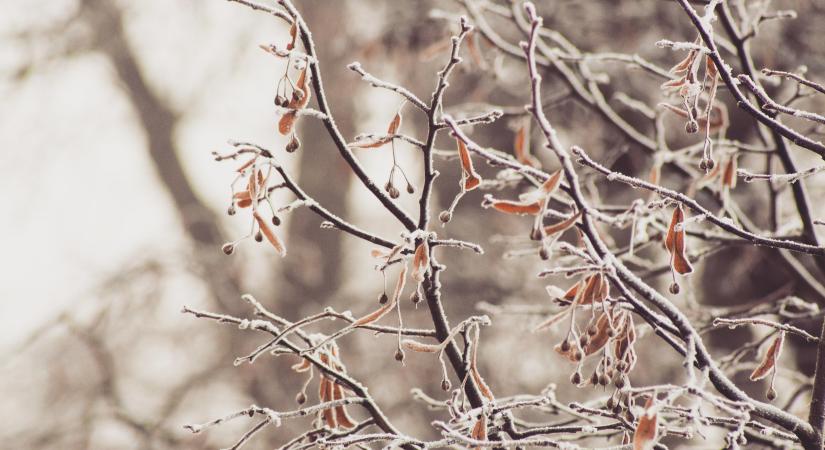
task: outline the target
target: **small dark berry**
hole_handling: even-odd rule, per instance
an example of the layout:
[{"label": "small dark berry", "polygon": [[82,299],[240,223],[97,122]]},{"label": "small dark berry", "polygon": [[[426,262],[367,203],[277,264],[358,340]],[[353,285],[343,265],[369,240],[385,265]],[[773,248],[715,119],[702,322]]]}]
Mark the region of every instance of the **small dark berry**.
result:
[{"label": "small dark berry", "polygon": [[233,243],[225,243],[221,248],[223,252],[227,255],[231,255],[234,251],[235,247]]}]

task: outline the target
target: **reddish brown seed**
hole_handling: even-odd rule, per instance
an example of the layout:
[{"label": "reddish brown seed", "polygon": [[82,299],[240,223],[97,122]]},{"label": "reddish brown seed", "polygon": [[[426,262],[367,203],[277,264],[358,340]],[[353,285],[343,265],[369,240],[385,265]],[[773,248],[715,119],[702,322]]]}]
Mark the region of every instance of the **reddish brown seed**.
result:
[{"label": "reddish brown seed", "polygon": [[451,221],[452,217],[452,213],[449,211],[444,210],[446,211],[442,211],[439,215],[439,220],[443,223],[447,223]]},{"label": "reddish brown seed", "polygon": [[300,405],[302,405],[306,402],[307,398],[305,393],[304,392],[300,392],[296,395],[295,399],[296,403]]},{"label": "reddish brown seed", "polygon": [[394,356],[395,360],[399,362],[403,362],[405,358],[405,354],[404,353],[401,349],[397,349],[397,350]]},{"label": "reddish brown seed", "polygon": [[233,243],[225,243],[221,248],[223,252],[227,255],[231,255],[234,251],[235,247]]},{"label": "reddish brown seed", "polygon": [[441,383],[441,389],[446,392],[447,391],[449,391],[451,387],[451,384],[449,380],[445,379],[443,379]]}]

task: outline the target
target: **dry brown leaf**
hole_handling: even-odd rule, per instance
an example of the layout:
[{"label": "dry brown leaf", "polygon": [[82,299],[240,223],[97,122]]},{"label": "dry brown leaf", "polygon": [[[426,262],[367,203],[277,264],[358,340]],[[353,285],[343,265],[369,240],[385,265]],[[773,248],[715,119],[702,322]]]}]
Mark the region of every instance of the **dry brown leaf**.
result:
[{"label": "dry brown leaf", "polygon": [[472,429],[470,437],[473,439],[481,441],[485,441],[488,439],[487,424],[487,419],[486,415],[482,413],[479,417]]},{"label": "dry brown leaf", "polygon": [[576,221],[581,215],[581,210],[569,218],[552,225],[546,226],[544,229],[546,236],[551,236],[565,231],[572,227],[576,222]]},{"label": "dry brown leaf", "polygon": [[403,291],[406,279],[407,270],[407,266],[403,265],[392,296],[389,301],[374,311],[364,316],[353,322],[352,326],[357,327],[367,325],[378,321],[394,308],[400,297]]},{"label": "dry brown leaf", "polygon": [[777,361],[781,353],[783,345],[785,333],[781,332],[772,342],[759,364],[750,375],[750,380],[755,381],[766,377],[771,371],[775,369]]},{"label": "dry brown leaf", "polygon": [[535,215],[539,213],[541,209],[541,204],[538,202],[534,202],[528,203],[508,200],[504,200],[489,198],[489,199],[484,206],[493,208],[503,213],[522,215]]},{"label": "dry brown leaf", "polygon": [[290,34],[290,41],[287,45],[285,49],[290,50],[294,49],[297,38],[298,29],[297,25],[297,21],[293,20],[293,22],[290,28],[289,34]]},{"label": "dry brown leaf", "polygon": [[253,212],[253,216],[258,223],[260,229],[262,233],[276,250],[281,257],[286,257],[286,249],[279,237],[272,231],[267,223],[257,212]]},{"label": "dry brown leaf", "polygon": [[428,243],[424,241],[416,248],[413,260],[413,267],[411,275],[414,280],[419,283],[423,282],[426,274],[429,270],[430,258],[430,249]]},{"label": "dry brown leaf", "polygon": [[683,226],[678,232],[676,229],[677,225],[684,223],[684,211],[681,204],[678,204],[674,210],[670,224],[665,239],[665,246],[671,255],[671,266],[673,270],[680,274],[687,274],[693,271],[692,266],[686,256],[685,239],[685,231]]},{"label": "dry brown leaf", "polygon": [[390,123],[387,130],[387,135],[391,136],[397,134],[401,124],[402,120],[402,116],[399,110],[396,114],[393,119]]},{"label": "dry brown leaf", "polygon": [[[340,427],[347,428],[352,428],[356,426],[356,423],[351,418],[343,405],[341,405],[334,408],[336,422]],[[342,386],[333,382],[332,387],[332,400],[340,400],[344,398],[344,395]]]},{"label": "dry brown leaf", "polygon": [[639,419],[634,435],[633,442],[634,450],[651,450],[657,442],[658,432],[657,424],[658,420],[658,415],[653,409],[653,399],[649,398],[646,403],[645,407],[645,411]]},{"label": "dry brown leaf", "polygon": [[541,164],[536,157],[530,154],[529,143],[529,129],[528,125],[524,125],[518,129],[514,141],[514,153],[517,161],[525,165],[536,168],[540,168]]},{"label": "dry brown leaf", "polygon": [[471,157],[465,143],[460,139],[456,137],[457,146],[463,173],[463,189],[466,191],[471,191],[480,185],[481,181],[481,177],[475,171]]}]

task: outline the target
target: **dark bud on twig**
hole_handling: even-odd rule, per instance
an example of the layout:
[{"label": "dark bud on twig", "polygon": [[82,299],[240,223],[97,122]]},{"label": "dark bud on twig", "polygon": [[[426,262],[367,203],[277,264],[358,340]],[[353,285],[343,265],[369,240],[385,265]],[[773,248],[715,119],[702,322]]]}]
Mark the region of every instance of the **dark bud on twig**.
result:
[{"label": "dark bud on twig", "polygon": [[281,220],[280,219],[277,215],[273,215],[271,220],[274,226],[278,226],[281,224]]},{"label": "dark bud on twig", "polygon": [[287,144],[285,148],[287,152],[292,153],[296,151],[300,146],[300,141],[294,133],[293,133],[290,140]]},{"label": "dark bud on twig", "polygon": [[300,392],[296,395],[295,400],[298,405],[302,405],[307,401],[307,397],[305,393],[304,392]]},{"label": "dark bud on twig", "polygon": [[231,255],[234,251],[235,247],[233,243],[225,243],[221,248],[222,251],[227,255]]},{"label": "dark bud on twig", "polygon": [[379,299],[379,303],[382,304],[386,304],[388,300],[388,296],[386,293],[382,293]]},{"label": "dark bud on twig", "polygon": [[678,283],[674,282],[669,286],[669,288],[668,289],[671,294],[675,295],[679,294],[680,290],[680,287]]},{"label": "dark bud on twig", "polygon": [[263,236],[260,230],[255,233],[254,238],[256,242],[262,242],[263,238]]},{"label": "dark bud on twig", "polygon": [[442,211],[439,215],[439,219],[441,222],[445,224],[449,222],[452,218],[452,213],[449,211],[444,210],[446,211]]},{"label": "dark bud on twig", "polygon": [[399,348],[396,352],[394,356],[395,360],[403,363],[405,356],[404,352]]},{"label": "dark bud on twig", "polygon": [[449,380],[445,379],[443,379],[441,383],[441,389],[446,392],[450,390],[451,386],[451,384]]}]

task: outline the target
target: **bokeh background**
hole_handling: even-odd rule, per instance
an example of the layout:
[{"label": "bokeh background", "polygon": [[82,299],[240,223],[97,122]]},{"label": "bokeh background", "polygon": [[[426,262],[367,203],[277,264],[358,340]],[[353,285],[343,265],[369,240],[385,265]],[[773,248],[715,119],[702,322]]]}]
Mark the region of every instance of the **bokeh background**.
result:
[{"label": "bokeh background", "polygon": [[[12,449],[223,448],[234,442],[252,423],[242,419],[194,436],[182,429],[184,423],[203,422],[253,404],[288,410],[304,378],[288,370],[294,359],[267,358],[234,368],[232,361],[262,343],[267,337],[179,314],[183,305],[243,316],[251,314],[239,295],[249,293],[289,320],[320,311],[327,305],[359,314],[373,309],[383,286],[365,242],[319,227],[320,219],[304,208],[288,215],[280,229],[290,253],[282,260],[267,246],[247,241],[229,258],[220,251],[221,244],[247,232],[246,219],[225,214],[235,163],[216,163],[209,153],[226,151],[228,139],[253,141],[269,148],[283,148],[272,100],[285,64],[257,47],[288,39],[283,23],[227,1],[0,0],[0,227],[3,251],[0,260],[0,414],[2,447]],[[398,95],[369,87],[345,66],[356,60],[376,76],[404,85],[426,100],[447,57],[445,43],[456,28],[458,2],[429,0],[419,2],[298,0],[297,4],[315,35],[329,99],[340,128],[349,140],[361,132],[382,132],[401,102]],[[544,266],[537,258],[503,258],[507,249],[526,247],[526,221],[479,209],[480,193],[465,197],[450,225],[438,234],[478,242],[487,250],[483,257],[459,250],[443,250],[445,303],[453,323],[478,312],[478,303],[552,308],[535,273]],[[547,26],[560,31],[584,51],[634,52],[668,68],[678,56],[652,45],[659,39],[693,40],[693,34],[681,10],[669,1],[557,1],[540,4]],[[440,369],[434,358],[408,354],[405,368],[393,360],[394,338],[355,334],[341,342],[344,361],[406,433],[433,438],[428,422],[440,414],[410,403],[412,386],[439,397]],[[498,394],[535,393],[555,382],[565,402],[594,394],[569,388],[570,367],[551,352],[558,336],[529,334],[535,315],[502,315],[482,337],[482,370]],[[331,210],[370,231],[395,239],[402,230],[350,174],[318,122],[306,117],[300,121],[301,150],[277,156],[306,191]],[[731,305],[784,289],[814,301],[818,296],[770,251],[737,247],[721,251],[699,267],[684,301],[710,305]],[[813,79],[825,80],[825,48],[818,37],[825,28],[825,11],[819,1],[774,1],[770,7],[798,10],[797,20],[766,23],[752,45],[759,65],[792,70],[804,63]],[[471,61],[459,67],[447,95],[447,110],[459,114],[478,102],[518,108],[527,100],[523,64],[483,47],[484,68]],[[550,112],[567,142],[581,144],[600,157],[609,157],[621,171],[644,173],[650,161],[582,104],[564,98],[562,84],[550,76],[545,91],[560,98]],[[608,100],[620,89],[653,106],[661,100],[657,79],[619,64],[597,64],[613,81],[604,87]],[[637,373],[639,384],[681,376],[676,356],[657,349],[653,337],[642,349],[642,362],[655,360],[651,369]],[[512,151],[515,120],[504,119],[492,126],[474,130],[474,139],[503,151]],[[456,162],[440,161],[435,204],[446,207],[458,189]],[[308,423],[297,420],[259,434],[247,448],[271,448],[287,441]],[[357,153],[374,178],[384,181],[391,163],[388,150]],[[400,143],[399,160],[419,188],[421,161],[415,149]],[[749,184],[735,194],[744,209],[759,217],[763,192]],[[753,125],[733,109],[732,138],[754,141]],[[413,135],[423,130],[423,116],[406,106],[404,131]],[[413,326],[427,326],[427,313],[405,304],[405,317]],[[747,330],[714,341],[721,351],[749,338]],[[606,201],[628,201],[640,194],[605,190]],[[823,198],[822,183],[808,182],[813,199]],[[413,211],[417,197],[402,194],[402,206]],[[795,361],[805,373],[808,356],[801,352]],[[644,120],[625,108],[630,121],[641,127]],[[549,170],[555,161],[536,151]],[[817,162],[802,154],[802,168]],[[822,100],[806,104],[822,112]],[[512,30],[503,33],[514,41],[521,38]],[[447,138],[438,147],[453,148]],[[817,217],[825,216],[817,200]]]}]

